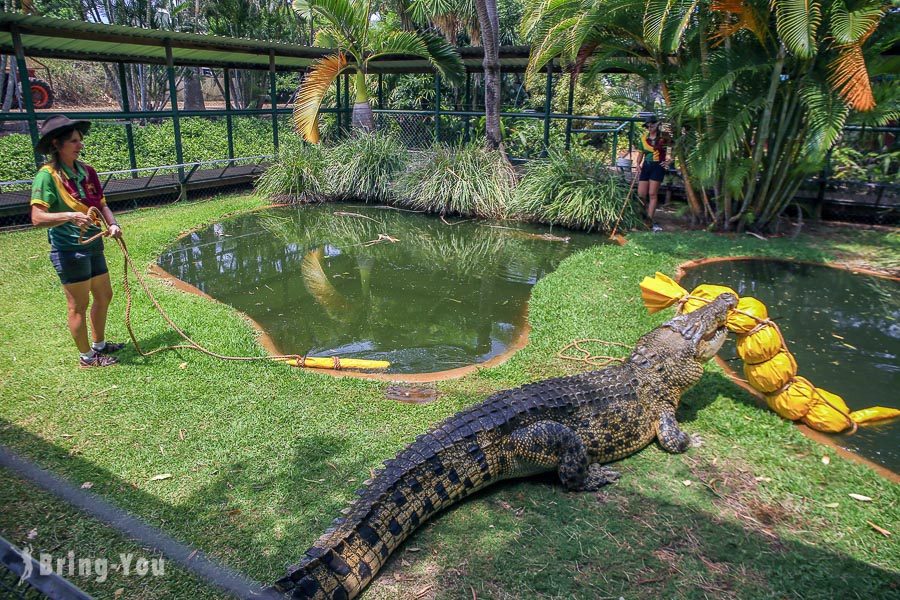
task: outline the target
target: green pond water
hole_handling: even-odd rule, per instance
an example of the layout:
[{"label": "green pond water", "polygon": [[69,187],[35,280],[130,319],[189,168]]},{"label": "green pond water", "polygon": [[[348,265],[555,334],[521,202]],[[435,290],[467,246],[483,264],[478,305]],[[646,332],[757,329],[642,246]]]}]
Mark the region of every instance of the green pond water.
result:
[{"label": "green pond water", "polygon": [[390,360],[392,373],[432,372],[483,362],[506,351],[523,331],[528,300],[532,286],[574,251],[602,241],[602,236],[553,231],[568,242],[545,236],[550,230],[518,224],[449,220],[450,225],[432,216],[375,207],[331,204],[316,206],[274,208],[225,220],[181,239],[161,256],[157,263],[169,273],[252,317],[269,334],[281,353]]},{"label": "green pond water", "polygon": [[[794,354],[799,366],[798,374],[808,379],[815,385],[841,395],[852,410],[877,405],[900,408],[900,282],[822,266],[778,261],[744,260],[708,264],[688,270],[681,283],[689,290],[699,283],[725,284],[742,296],[753,296],[767,305],[769,316],[778,323],[790,351]],[[834,435],[837,444],[900,473],[900,418],[861,426],[855,435]],[[744,369],[731,339],[720,353],[740,375]]]}]

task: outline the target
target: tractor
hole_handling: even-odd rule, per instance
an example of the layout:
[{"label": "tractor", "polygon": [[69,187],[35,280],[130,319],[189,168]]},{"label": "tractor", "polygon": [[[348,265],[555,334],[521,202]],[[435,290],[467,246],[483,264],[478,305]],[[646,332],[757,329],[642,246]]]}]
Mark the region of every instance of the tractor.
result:
[{"label": "tractor", "polygon": [[[36,69],[32,67],[27,68],[28,79],[30,87],[33,103],[35,109],[47,109],[52,107],[54,100],[52,81],[49,68],[38,62],[46,73],[47,81],[36,77]],[[5,72],[0,74],[0,105],[4,100],[8,85],[9,69]],[[18,103],[15,97],[13,99],[11,107],[18,107]]]}]

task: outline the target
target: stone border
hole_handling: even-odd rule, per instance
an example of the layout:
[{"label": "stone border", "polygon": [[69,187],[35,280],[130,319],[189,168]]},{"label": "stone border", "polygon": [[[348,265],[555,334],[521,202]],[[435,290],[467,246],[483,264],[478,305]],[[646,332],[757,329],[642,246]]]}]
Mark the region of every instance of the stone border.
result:
[{"label": "stone border", "polygon": [[[716,257],[692,260],[679,264],[676,268],[674,279],[679,282],[685,275],[687,270],[708,264],[732,261],[765,260],[808,265],[821,266],[848,271],[852,273],[878,277],[900,282],[900,278],[870,269],[850,267],[846,265],[802,260],[797,260],[756,256],[737,256],[735,257]],[[798,421],[794,421],[795,426],[803,435],[832,449],[839,455],[852,461],[867,466],[882,476],[895,483],[900,483],[900,474],[896,473],[890,469],[862,456],[841,447],[831,436],[813,429]],[[743,379],[721,358],[717,354],[715,358],[716,362],[733,382],[751,394],[757,401],[761,408],[770,411],[767,405],[763,394],[751,386]]]}]

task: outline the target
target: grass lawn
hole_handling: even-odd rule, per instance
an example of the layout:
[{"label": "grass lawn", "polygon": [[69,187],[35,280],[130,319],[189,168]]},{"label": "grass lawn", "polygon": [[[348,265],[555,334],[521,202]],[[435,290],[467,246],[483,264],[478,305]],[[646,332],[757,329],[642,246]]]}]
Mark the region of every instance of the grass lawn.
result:
[{"label": "grass lawn", "polygon": [[[405,405],[384,399],[387,383],[314,374],[272,363],[226,363],[192,352],[167,353],[145,360],[128,348],[118,368],[81,371],[65,325],[65,301],[50,263],[43,230],[0,234],[0,324],[5,346],[0,358],[0,441],[79,485],[90,480],[95,492],[260,582],[271,582],[317,538],[373,469],[430,425],[497,390],[580,369],[554,357],[573,338],[600,338],[629,344],[672,314],[646,315],[637,282],[658,270],[670,274],[680,262],[705,256],[754,255],[829,261],[836,255],[867,255],[877,266],[894,267],[900,254],[900,236],[889,233],[770,240],[699,233],[633,234],[626,246],[600,246],[571,257],[534,288],[529,317],[533,329],[528,346],[503,365],[439,384],[440,401],[427,405]],[[763,409],[711,363],[703,380],[684,397],[678,416],[689,432],[702,434],[706,444],[676,457],[654,445],[620,463],[622,480],[596,494],[567,493],[550,477],[500,484],[457,506],[421,528],[394,557],[364,598],[721,598],[863,598],[900,596],[900,487],[802,436],[792,425]],[[14,480],[1,497],[0,535],[39,551],[61,543],[54,528],[65,527],[65,547],[89,549],[99,530],[71,511],[35,493],[32,504],[28,485]],[[211,201],[137,211],[119,217],[136,264],[148,265],[178,234],[231,213],[260,208],[264,202],[252,196],[231,196]],[[173,319],[208,347],[224,354],[263,355],[249,324],[231,309],[153,280],[154,291]],[[207,597],[213,590],[175,569],[170,580],[146,591],[138,578],[77,585],[102,598],[124,587],[126,597]],[[177,342],[144,297],[133,308],[133,321],[144,348]],[[111,309],[110,339],[125,340],[121,254],[110,246],[107,255],[117,296]],[[117,553],[133,544],[111,534],[103,547]],[[892,530],[894,537],[879,535],[867,522]],[[872,497],[871,503],[852,500],[849,492]]]}]

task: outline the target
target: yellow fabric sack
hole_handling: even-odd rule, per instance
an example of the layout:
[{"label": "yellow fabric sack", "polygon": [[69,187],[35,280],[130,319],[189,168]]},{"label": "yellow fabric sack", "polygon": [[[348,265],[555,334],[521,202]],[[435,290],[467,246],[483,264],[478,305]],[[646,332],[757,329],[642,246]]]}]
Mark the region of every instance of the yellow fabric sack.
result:
[{"label": "yellow fabric sack", "polygon": [[894,418],[900,416],[900,409],[876,406],[851,412],[850,416],[853,421],[859,424],[880,420]]},{"label": "yellow fabric sack", "polygon": [[727,326],[730,331],[741,334],[748,333],[758,326],[760,320],[764,320],[768,318],[767,309],[763,303],[756,299],[751,297],[741,297],[735,310],[728,316]]},{"label": "yellow fabric sack", "polygon": [[[698,285],[689,295],[711,301],[715,300],[721,293],[728,293],[732,294],[736,297],[740,296],[733,290],[725,286],[706,284]],[[710,303],[700,299],[691,298],[686,301],[682,307],[681,312],[685,314],[692,312]]]},{"label": "yellow fabric sack", "polygon": [[806,415],[812,407],[815,388],[808,380],[802,377],[796,377],[790,385],[780,393],[766,395],[766,400],[769,407],[780,416],[786,419],[793,420],[799,419]]},{"label": "yellow fabric sack", "polygon": [[787,350],[782,350],[771,359],[762,363],[754,364],[745,364],[744,373],[751,385],[758,390],[765,393],[771,393],[783,388],[797,373],[797,364],[793,356]]},{"label": "yellow fabric sack", "polygon": [[662,273],[657,272],[654,278],[645,277],[640,284],[642,298],[650,314],[652,314],[673,305],[676,301],[685,296],[688,292],[676,282]]},{"label": "yellow fabric sack", "polygon": [[812,428],[822,432],[837,433],[843,431],[853,426],[849,408],[841,397],[822,389],[817,389],[811,410],[800,420]]},{"label": "yellow fabric sack", "polygon": [[782,350],[782,343],[781,338],[775,325],[767,325],[750,335],[738,335],[736,342],[737,351],[741,359],[748,364],[758,364],[772,359],[778,352]]}]

